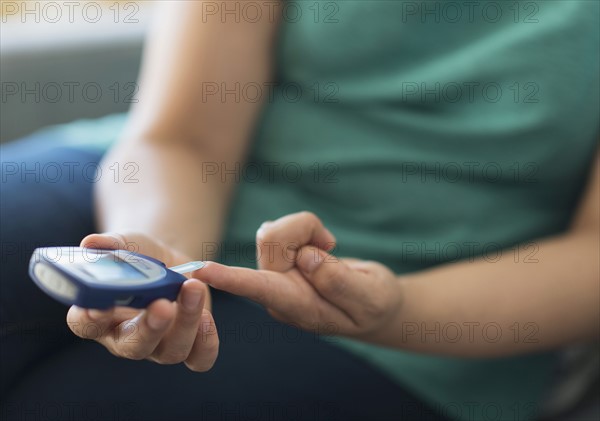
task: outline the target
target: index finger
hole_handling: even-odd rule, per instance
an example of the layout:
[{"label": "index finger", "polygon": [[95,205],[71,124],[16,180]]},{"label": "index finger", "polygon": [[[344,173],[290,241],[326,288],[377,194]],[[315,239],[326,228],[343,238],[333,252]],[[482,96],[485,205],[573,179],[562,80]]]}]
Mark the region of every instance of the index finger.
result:
[{"label": "index finger", "polygon": [[344,311],[322,298],[310,284],[304,280],[299,272],[288,272],[284,274],[277,272],[250,269],[238,267],[231,267],[209,262],[206,266],[194,274],[197,278],[218,289],[237,295],[246,297],[260,304],[269,310],[274,317],[287,323],[292,323],[304,329],[321,331],[323,322],[327,326],[336,325],[340,330],[349,331],[354,327],[351,319]]},{"label": "index finger", "polygon": [[206,262],[205,266],[194,273],[194,277],[217,289],[248,298],[266,307],[270,307],[276,300],[287,299],[286,294],[282,294],[281,288],[285,282],[281,279],[277,280],[276,278],[285,276],[274,272],[263,271],[240,267],[225,266],[214,262]]}]

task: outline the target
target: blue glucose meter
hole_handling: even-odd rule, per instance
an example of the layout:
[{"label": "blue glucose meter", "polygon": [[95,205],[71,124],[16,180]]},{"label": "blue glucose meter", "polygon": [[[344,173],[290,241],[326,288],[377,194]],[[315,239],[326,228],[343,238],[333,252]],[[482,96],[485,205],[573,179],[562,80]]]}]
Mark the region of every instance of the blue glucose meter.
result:
[{"label": "blue glucose meter", "polygon": [[126,250],[107,250],[73,247],[47,247],[36,249],[30,259],[29,274],[34,281],[42,290],[55,299],[67,305],[75,305],[85,308],[105,309],[116,306],[125,306],[137,308],[145,308],[154,300],[164,298],[175,301],[182,283],[187,279],[183,274],[191,272],[204,266],[204,262],[191,262],[167,269],[165,264],[153,258]]}]

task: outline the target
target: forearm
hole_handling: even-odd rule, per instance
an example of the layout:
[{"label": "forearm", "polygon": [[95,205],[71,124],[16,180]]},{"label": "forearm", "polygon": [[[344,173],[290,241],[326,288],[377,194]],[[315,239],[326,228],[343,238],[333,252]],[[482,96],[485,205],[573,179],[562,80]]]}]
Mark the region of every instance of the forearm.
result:
[{"label": "forearm", "polygon": [[205,250],[210,250],[209,244],[219,241],[224,220],[233,187],[233,183],[222,183],[218,177],[207,178],[203,173],[205,163],[212,159],[198,151],[191,145],[181,142],[164,143],[145,140],[133,140],[118,146],[110,152],[101,165],[103,175],[96,186],[96,202],[98,229],[102,231],[129,232],[141,232],[160,240],[193,258],[203,259]]},{"label": "forearm", "polygon": [[492,261],[481,258],[473,262],[465,261],[402,277],[399,284],[403,291],[403,301],[394,320],[376,341],[385,345],[421,352],[461,356],[501,356],[533,351],[597,337],[599,326],[599,300],[600,276],[598,264],[599,246],[598,233],[593,230],[588,232],[580,231],[534,243],[540,248],[531,262],[524,261],[523,256],[517,257],[513,250],[505,250],[499,259]]},{"label": "forearm", "polygon": [[263,102],[239,100],[233,95],[222,95],[207,89],[216,87],[227,90],[250,84],[262,85],[272,78],[272,47],[275,40],[277,21],[264,18],[257,22],[236,22],[232,19],[224,21],[218,16],[205,17],[203,2],[167,2],[161,5],[156,25],[150,32],[141,73],[138,101],[131,111],[128,124],[121,140],[104,160],[104,174],[110,173],[107,167],[116,164],[121,170],[129,162],[134,163],[127,170],[138,168],[133,184],[103,176],[95,191],[100,230],[144,232],[195,258],[214,258],[203,253],[208,244],[219,241],[235,179],[230,173],[206,174],[207,164],[232,171],[243,164],[257,117]]}]

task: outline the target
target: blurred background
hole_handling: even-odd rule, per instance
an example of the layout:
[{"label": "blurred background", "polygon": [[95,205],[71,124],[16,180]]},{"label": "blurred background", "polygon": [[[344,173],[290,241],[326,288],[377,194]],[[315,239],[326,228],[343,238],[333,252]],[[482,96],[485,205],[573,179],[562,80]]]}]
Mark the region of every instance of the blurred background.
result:
[{"label": "blurred background", "polygon": [[148,27],[154,8],[151,1],[12,1],[0,0],[0,81],[2,88],[0,123],[0,142],[5,142],[21,137],[45,126],[68,122],[78,119],[96,118],[125,111],[129,108],[137,89],[136,80],[141,57],[143,38]]}]

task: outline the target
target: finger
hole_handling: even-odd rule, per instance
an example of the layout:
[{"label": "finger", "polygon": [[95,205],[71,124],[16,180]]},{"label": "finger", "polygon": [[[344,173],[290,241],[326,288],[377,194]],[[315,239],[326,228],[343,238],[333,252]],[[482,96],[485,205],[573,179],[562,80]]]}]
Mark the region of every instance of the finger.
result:
[{"label": "finger", "polygon": [[131,252],[139,253],[153,257],[163,262],[167,265],[171,265],[174,262],[179,262],[188,260],[186,257],[167,247],[159,241],[149,238],[142,234],[132,233],[126,233],[106,232],[108,233],[92,234],[85,237],[80,243],[80,247],[96,249],[125,250]]},{"label": "finger", "polygon": [[258,230],[256,235],[257,251],[257,261],[259,269],[271,270],[281,272],[287,271],[293,267],[296,259],[297,251],[300,247],[310,244],[328,251],[335,247],[335,238],[331,232],[325,228],[320,219],[311,212],[300,212],[288,215],[271,222],[264,223]]},{"label": "finger", "polygon": [[187,367],[194,371],[201,372],[208,371],[214,364],[217,358],[219,350],[219,339],[215,323],[211,314],[208,310],[204,309],[200,319],[200,323],[194,343],[189,355],[185,362]]},{"label": "finger", "polygon": [[146,358],[154,351],[170,324],[173,317],[172,303],[166,300],[159,300],[154,302],[145,310],[132,319],[122,320],[119,309],[110,309],[105,311],[85,309],[72,305],[67,314],[67,324],[74,333],[81,338],[94,340],[102,344],[113,354],[122,357],[136,360]]},{"label": "finger", "polygon": [[114,307],[106,310],[88,309],[81,308],[73,305],[69,310],[66,317],[68,326],[76,335],[85,339],[90,339],[97,340],[103,334],[107,334],[114,328],[124,321],[131,319],[140,313],[140,310],[127,307]]},{"label": "finger", "polygon": [[301,273],[326,300],[346,312],[355,321],[372,295],[370,289],[374,285],[369,285],[364,273],[353,270],[345,263],[324,251],[312,246],[306,246],[300,250],[296,264]]},{"label": "finger", "polygon": [[165,364],[174,364],[182,362],[188,358],[198,332],[207,289],[206,285],[195,279],[190,279],[183,283],[177,301],[175,319],[170,329],[163,337],[151,356],[152,360]]},{"label": "finger", "polygon": [[113,327],[117,324],[113,319],[114,309],[110,309],[105,311],[95,310],[87,310],[83,308],[72,305],[67,314],[66,319],[68,326],[74,334],[84,339],[99,340],[106,334],[111,331]]},{"label": "finger", "polygon": [[212,262],[207,262],[205,266],[198,272],[198,278],[202,281],[213,287],[230,293],[248,298],[266,307],[270,307],[276,303],[279,305],[286,305],[290,300],[290,296],[291,292],[286,293],[285,289],[289,283],[284,279],[284,275],[275,272],[255,270],[246,268],[227,266]]},{"label": "finger", "polygon": [[279,320],[297,325],[304,329],[310,330],[321,331],[324,325],[347,331],[355,324],[342,309],[324,300],[303,278],[301,274],[296,271],[283,274],[278,272],[255,270],[244,268],[225,266],[209,261],[202,271],[200,279],[215,288],[248,298],[262,305],[269,310],[270,314]]},{"label": "finger", "polygon": [[171,325],[175,317],[175,311],[174,304],[164,298],[153,302],[143,311],[133,319],[122,322],[115,328],[111,334],[103,336],[99,342],[106,346],[113,354],[125,358],[137,360],[147,358],[152,354]]},{"label": "finger", "polygon": [[95,234],[91,234],[87,236],[81,241],[80,246],[81,247],[99,249],[108,249],[112,250],[123,249],[127,249],[128,243],[126,239],[122,234],[114,233],[110,232],[110,233]]}]

